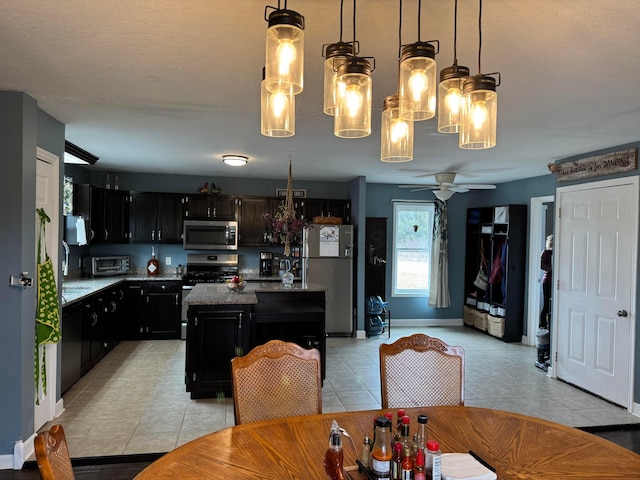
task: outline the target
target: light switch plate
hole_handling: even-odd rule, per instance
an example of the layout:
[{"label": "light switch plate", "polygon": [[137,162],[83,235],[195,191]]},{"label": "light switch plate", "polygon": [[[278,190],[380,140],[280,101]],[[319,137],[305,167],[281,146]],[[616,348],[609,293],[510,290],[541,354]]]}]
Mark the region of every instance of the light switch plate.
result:
[{"label": "light switch plate", "polygon": [[165,264],[166,266],[170,266],[172,262],[172,261],[171,257],[167,256],[166,258],[165,256]]}]

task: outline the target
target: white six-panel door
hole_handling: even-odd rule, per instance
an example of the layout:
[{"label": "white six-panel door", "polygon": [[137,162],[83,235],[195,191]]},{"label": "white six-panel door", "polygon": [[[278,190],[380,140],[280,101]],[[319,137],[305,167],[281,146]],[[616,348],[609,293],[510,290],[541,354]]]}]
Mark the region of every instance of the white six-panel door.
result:
[{"label": "white six-panel door", "polygon": [[638,184],[637,177],[604,182],[596,182],[558,190],[559,220],[559,236],[556,240],[554,282],[557,288],[556,321],[557,351],[556,372],[558,377],[625,407],[629,407],[630,403],[634,324],[636,315],[635,302],[638,199]]}]

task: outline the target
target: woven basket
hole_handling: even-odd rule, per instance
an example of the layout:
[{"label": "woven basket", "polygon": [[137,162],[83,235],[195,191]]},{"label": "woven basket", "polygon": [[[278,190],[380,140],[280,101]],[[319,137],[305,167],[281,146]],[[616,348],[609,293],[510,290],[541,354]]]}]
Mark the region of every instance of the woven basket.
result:
[{"label": "woven basket", "polygon": [[342,223],[342,218],[338,217],[332,217],[316,216],[314,217],[313,218],[313,224],[337,225],[341,225]]}]

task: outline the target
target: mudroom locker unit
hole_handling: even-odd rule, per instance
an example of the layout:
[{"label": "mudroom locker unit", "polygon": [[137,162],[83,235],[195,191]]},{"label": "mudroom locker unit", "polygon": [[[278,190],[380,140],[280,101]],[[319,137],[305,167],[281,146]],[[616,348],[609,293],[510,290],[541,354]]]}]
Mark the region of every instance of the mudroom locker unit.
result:
[{"label": "mudroom locker unit", "polygon": [[524,319],[524,289],[526,265],[526,243],[527,209],[526,205],[506,205],[491,207],[471,208],[467,210],[465,268],[464,286],[465,290],[464,324],[482,330],[506,342],[518,342],[522,339]]}]

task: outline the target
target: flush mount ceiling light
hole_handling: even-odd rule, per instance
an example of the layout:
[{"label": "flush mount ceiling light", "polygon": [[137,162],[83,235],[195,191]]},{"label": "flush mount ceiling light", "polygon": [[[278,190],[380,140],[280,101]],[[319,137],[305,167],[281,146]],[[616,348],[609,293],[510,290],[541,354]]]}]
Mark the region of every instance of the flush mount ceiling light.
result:
[{"label": "flush mount ceiling light", "polygon": [[468,67],[457,65],[457,22],[458,0],[454,1],[454,58],[453,65],[443,69],[440,73],[440,81],[438,89],[438,131],[441,133],[459,133],[461,120],[460,117],[462,106],[462,85],[465,78],[469,76],[469,71]]},{"label": "flush mount ceiling light", "polygon": [[242,166],[248,163],[248,156],[238,155],[223,155],[222,158],[224,163],[231,166]]},{"label": "flush mount ceiling light", "polygon": [[371,73],[375,67],[375,58],[373,69],[368,57],[356,57],[356,0],[353,1],[353,32],[352,55],[343,63],[338,66],[337,73],[337,86],[338,92],[334,120],[334,135],[343,138],[362,138],[371,134],[371,110],[372,86]]},{"label": "flush mount ceiling light", "polygon": [[[265,75],[266,87],[270,92],[283,91],[290,91],[294,95],[303,91],[304,41],[304,17],[297,12],[287,9],[287,1],[284,0],[284,9],[280,9],[280,0],[277,7],[266,6],[264,16],[269,25],[266,34],[266,48]],[[270,8],[274,10],[267,17],[267,12]]]},{"label": "flush mount ceiling light", "polygon": [[261,83],[261,134],[265,136],[280,138],[293,136],[295,133],[295,97],[290,90],[269,91],[267,88],[264,69],[263,70],[263,79]]},{"label": "flush mount ceiling light", "polygon": [[418,0],[418,41],[412,44],[403,46],[401,52],[399,90],[401,115],[406,118],[412,116],[414,121],[426,120],[434,117],[436,112],[436,65],[435,56],[438,52],[432,43],[436,43],[439,51],[439,40],[421,41],[421,0]]},{"label": "flush mount ceiling light", "polygon": [[[500,85],[500,73],[481,74],[481,58],[482,36],[481,22],[482,18],[482,0],[479,0],[479,27],[478,74],[467,78],[463,81],[463,104],[459,142],[459,148],[473,150],[490,148],[496,146],[497,112],[497,98],[496,87]],[[498,75],[498,82],[491,75]]]},{"label": "flush mount ceiling light", "polygon": [[100,158],[68,141],[65,141],[64,163],[67,164],[88,165],[92,165],[96,163]]},{"label": "flush mount ceiling light", "polygon": [[[343,42],[343,12],[344,0],[340,1],[340,38],[339,42],[323,46],[324,68],[324,93],[323,110],[325,114],[333,116],[335,111],[337,92],[337,71],[339,66],[346,61],[349,56],[353,55],[354,50],[352,44],[348,42]],[[355,54],[358,53],[359,46],[356,45]]]}]

